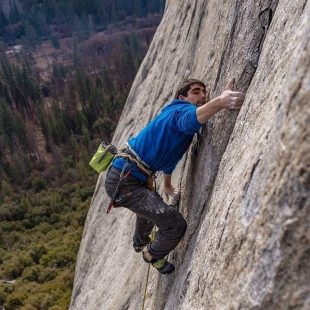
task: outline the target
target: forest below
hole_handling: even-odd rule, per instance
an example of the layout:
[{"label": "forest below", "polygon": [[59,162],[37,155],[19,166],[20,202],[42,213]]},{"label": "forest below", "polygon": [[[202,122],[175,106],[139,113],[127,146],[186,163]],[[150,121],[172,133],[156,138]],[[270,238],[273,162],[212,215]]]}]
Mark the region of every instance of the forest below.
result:
[{"label": "forest below", "polygon": [[68,309],[70,301],[76,258],[88,209],[98,175],[89,167],[88,162],[101,140],[111,140],[133,80],[146,52],[163,13],[164,1],[147,1],[51,0],[33,1],[4,0],[0,5],[0,238],[0,309]]}]

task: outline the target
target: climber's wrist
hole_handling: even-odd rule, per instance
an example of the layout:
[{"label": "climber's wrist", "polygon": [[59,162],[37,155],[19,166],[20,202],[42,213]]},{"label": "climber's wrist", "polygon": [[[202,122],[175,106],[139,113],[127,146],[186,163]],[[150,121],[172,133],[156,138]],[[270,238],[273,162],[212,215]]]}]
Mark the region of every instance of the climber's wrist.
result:
[{"label": "climber's wrist", "polygon": [[172,187],[171,180],[172,175],[170,174],[165,174],[164,172],[164,188],[165,188],[167,189]]}]

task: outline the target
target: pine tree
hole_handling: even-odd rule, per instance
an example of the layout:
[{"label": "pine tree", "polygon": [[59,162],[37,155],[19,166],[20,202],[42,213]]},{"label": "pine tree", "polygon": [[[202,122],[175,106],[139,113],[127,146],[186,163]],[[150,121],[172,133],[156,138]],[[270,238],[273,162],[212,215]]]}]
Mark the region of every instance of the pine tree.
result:
[{"label": "pine tree", "polygon": [[28,22],[27,21],[24,25],[24,35],[22,38],[23,44],[29,48],[31,50],[33,50],[39,42],[39,38],[34,27]]},{"label": "pine tree", "polygon": [[56,14],[56,10],[57,6],[56,5],[55,0],[44,1],[44,14],[46,17],[47,23],[50,24],[54,21]]},{"label": "pine tree", "polygon": [[46,118],[46,116],[43,109],[41,108],[39,108],[37,112],[39,123],[46,141],[49,141],[50,139],[51,131],[51,127],[50,129],[49,123]]},{"label": "pine tree", "polygon": [[86,126],[83,123],[82,128],[82,142],[85,147],[88,148],[90,143],[90,137],[89,132]]},{"label": "pine tree", "polygon": [[8,24],[8,21],[5,14],[4,13],[1,7],[0,8],[0,36],[4,34],[5,32],[5,28]]},{"label": "pine tree", "polygon": [[25,150],[28,146],[28,143],[26,135],[26,130],[24,121],[18,114],[14,116],[13,124],[14,132],[20,144],[24,146]]},{"label": "pine tree", "polygon": [[20,14],[19,10],[15,2],[10,2],[10,10],[9,19],[10,23],[14,24],[15,23],[19,22],[21,17]]},{"label": "pine tree", "polygon": [[0,135],[3,136],[5,142],[9,147],[12,151],[14,143],[12,136],[14,132],[14,121],[11,113],[6,103],[3,99],[0,98]]},{"label": "pine tree", "polygon": [[51,43],[54,48],[59,49],[60,47],[60,43],[58,39],[54,36],[51,36],[50,39]]},{"label": "pine tree", "polygon": [[13,188],[12,187],[7,181],[3,180],[1,183],[1,192],[3,196],[12,196],[13,192]]},{"label": "pine tree", "polygon": [[87,101],[90,95],[91,87],[91,82],[86,72],[81,68],[79,68],[76,73],[76,84],[79,97],[80,101],[85,105],[87,104]]}]

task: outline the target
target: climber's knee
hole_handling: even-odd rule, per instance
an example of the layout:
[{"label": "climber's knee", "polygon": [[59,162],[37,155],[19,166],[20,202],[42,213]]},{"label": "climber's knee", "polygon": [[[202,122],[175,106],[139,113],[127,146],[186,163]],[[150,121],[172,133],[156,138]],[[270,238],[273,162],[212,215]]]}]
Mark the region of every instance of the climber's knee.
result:
[{"label": "climber's knee", "polygon": [[179,237],[182,238],[186,231],[187,227],[187,223],[186,221],[180,213],[178,213],[176,224],[176,231]]}]

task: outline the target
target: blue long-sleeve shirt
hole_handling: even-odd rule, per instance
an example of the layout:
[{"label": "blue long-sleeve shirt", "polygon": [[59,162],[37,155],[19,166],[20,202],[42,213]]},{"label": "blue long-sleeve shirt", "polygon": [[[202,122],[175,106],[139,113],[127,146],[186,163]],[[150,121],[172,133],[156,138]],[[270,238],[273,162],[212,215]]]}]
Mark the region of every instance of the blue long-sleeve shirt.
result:
[{"label": "blue long-sleeve shirt", "polygon": [[[166,174],[171,174],[179,161],[187,150],[191,143],[195,133],[198,132],[201,126],[197,119],[196,111],[197,107],[192,103],[185,101],[176,99],[162,109],[160,113],[135,137],[129,139],[128,144],[139,157],[149,166],[152,171],[162,171]],[[130,162],[130,167],[132,175],[143,182],[146,182],[146,177],[134,164]],[[123,158],[115,158],[111,166],[121,170],[124,166],[127,160]]]}]

